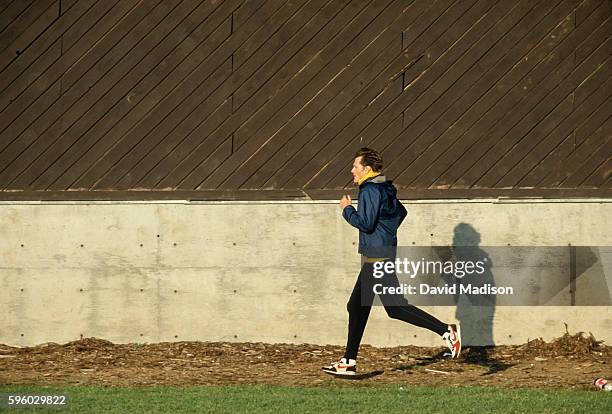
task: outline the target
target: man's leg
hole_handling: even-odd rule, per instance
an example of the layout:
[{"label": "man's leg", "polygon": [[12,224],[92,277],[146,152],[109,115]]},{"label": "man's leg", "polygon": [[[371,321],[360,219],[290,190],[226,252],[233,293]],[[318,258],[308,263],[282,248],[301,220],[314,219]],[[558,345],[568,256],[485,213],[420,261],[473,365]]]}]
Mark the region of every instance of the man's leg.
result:
[{"label": "man's leg", "polygon": [[[457,358],[461,351],[461,336],[459,326],[454,324],[445,324],[430,314],[410,304],[403,295],[381,295],[381,300],[389,317],[400,320],[427,329],[436,333],[442,337],[449,349],[453,358]],[[399,286],[399,282],[395,273],[383,275],[384,286],[391,286],[395,287]]]},{"label": "man's leg", "polygon": [[[389,317],[403,321],[419,327],[427,329],[436,333],[441,336],[448,331],[449,325],[442,322],[432,315],[408,303],[405,297],[401,295],[380,295],[381,300]],[[383,286],[392,287],[398,287],[400,284],[395,273],[385,273],[383,277],[380,279]]]},{"label": "man's leg", "polygon": [[356,360],[360,343],[367,323],[374,295],[370,289],[362,288],[362,282],[371,279],[372,272],[373,268],[371,263],[362,263],[362,267],[348,302],[347,307],[349,318],[347,344],[345,354],[341,360],[330,365],[323,367],[323,371],[335,375],[349,376],[356,374]]},{"label": "man's leg", "polygon": [[356,360],[358,351],[371,309],[371,307],[374,296],[372,289],[368,289],[362,290],[362,282],[366,282],[367,286],[371,285],[367,281],[372,278],[373,265],[370,263],[363,263],[362,267],[347,305],[347,309],[349,314],[348,335],[345,356],[347,360],[351,359]]}]

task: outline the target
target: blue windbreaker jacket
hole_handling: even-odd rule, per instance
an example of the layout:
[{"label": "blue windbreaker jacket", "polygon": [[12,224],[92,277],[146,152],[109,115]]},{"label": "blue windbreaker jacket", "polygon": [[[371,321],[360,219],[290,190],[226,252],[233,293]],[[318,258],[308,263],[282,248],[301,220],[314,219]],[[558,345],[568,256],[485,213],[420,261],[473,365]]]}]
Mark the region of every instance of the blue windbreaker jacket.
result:
[{"label": "blue windbreaker jacket", "polygon": [[406,210],[396,197],[397,191],[391,180],[387,181],[384,175],[380,175],[366,180],[359,186],[358,211],[352,206],[344,207],[342,214],[346,221],[359,230],[359,253],[369,257],[394,257],[397,244],[397,230],[407,214]]}]

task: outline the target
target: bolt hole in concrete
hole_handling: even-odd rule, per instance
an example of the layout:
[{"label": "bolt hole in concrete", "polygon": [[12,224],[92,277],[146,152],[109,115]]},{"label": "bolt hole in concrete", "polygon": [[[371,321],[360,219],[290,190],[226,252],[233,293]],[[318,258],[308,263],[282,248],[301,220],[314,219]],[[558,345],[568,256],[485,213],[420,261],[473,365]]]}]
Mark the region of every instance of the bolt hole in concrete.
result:
[{"label": "bolt hole in concrete", "polygon": [[19,245],[23,248],[24,246],[24,244]]},{"label": "bolt hole in concrete", "polygon": [[80,247],[83,248],[85,246],[82,244],[80,244]]},{"label": "bolt hole in concrete", "polygon": [[22,288],[19,290],[22,292],[25,290]]},{"label": "bolt hole in concrete", "polygon": [[172,245],[176,247],[177,245],[177,243],[172,243],[174,244]]}]

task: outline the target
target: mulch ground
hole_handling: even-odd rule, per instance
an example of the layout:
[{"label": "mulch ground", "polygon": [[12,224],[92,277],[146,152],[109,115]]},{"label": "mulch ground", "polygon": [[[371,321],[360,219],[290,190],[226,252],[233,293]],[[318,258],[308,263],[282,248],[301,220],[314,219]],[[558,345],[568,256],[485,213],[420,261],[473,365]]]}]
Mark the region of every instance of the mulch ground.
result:
[{"label": "mulch ground", "polygon": [[334,378],[320,371],[320,367],[342,357],[343,347],[334,346],[251,343],[178,342],[147,344],[114,344],[103,339],[87,338],[63,344],[50,343],[23,348],[0,345],[0,384],[92,384],[110,386],[261,384],[294,385],[363,384],[444,385],[458,386],[465,385],[493,386],[511,388],[527,387],[536,388],[594,389],[593,379],[599,377],[612,378],[612,347],[601,344],[592,337],[580,333],[573,335],[567,334],[549,343],[539,339],[517,346],[475,347],[464,349],[459,359],[451,360],[444,356],[444,349],[409,346],[382,348],[363,345],[360,351],[359,372],[385,370],[382,374],[360,381],[348,381]]}]

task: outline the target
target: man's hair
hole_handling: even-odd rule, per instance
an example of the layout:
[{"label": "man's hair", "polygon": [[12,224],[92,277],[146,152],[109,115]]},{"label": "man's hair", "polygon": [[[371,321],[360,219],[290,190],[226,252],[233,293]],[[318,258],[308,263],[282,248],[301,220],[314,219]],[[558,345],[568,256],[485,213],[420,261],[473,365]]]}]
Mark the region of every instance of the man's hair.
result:
[{"label": "man's hair", "polygon": [[374,172],[380,172],[383,167],[383,162],[382,155],[377,151],[370,148],[364,147],[359,149],[355,155],[355,158],[361,157],[361,165],[365,167],[370,166]]}]

